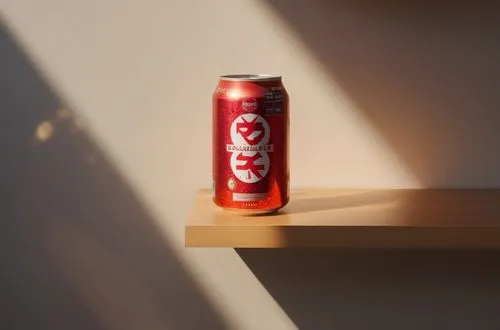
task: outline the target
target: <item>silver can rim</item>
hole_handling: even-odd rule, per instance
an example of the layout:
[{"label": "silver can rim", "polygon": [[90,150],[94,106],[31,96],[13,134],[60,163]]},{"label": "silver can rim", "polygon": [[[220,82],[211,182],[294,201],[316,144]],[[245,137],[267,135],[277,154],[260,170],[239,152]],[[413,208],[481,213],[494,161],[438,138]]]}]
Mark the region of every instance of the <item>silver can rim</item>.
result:
[{"label": "silver can rim", "polygon": [[220,76],[220,80],[227,81],[277,81],[282,79],[282,75],[264,74],[228,74],[226,75],[222,75]]}]

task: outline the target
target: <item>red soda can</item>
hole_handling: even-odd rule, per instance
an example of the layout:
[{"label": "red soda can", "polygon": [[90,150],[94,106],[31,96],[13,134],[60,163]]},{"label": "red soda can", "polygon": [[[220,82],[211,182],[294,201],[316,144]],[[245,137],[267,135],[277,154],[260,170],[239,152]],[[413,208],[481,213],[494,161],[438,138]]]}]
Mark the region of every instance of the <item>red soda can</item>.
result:
[{"label": "red soda can", "polygon": [[213,128],[212,132],[213,172],[213,200],[215,204],[227,211],[242,215],[255,215],[275,212],[285,206],[289,200],[289,97],[282,83],[281,76],[257,74],[241,74],[239,75],[225,75],[221,77],[213,95]]}]

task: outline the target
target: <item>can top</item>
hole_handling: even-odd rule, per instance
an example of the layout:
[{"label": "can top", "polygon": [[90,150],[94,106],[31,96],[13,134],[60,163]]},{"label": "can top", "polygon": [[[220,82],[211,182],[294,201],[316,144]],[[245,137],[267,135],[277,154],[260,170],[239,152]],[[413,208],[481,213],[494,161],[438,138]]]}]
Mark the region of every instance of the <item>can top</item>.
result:
[{"label": "can top", "polygon": [[227,81],[274,81],[281,80],[281,76],[279,75],[263,74],[233,74],[229,75],[224,75],[220,76],[220,80]]}]

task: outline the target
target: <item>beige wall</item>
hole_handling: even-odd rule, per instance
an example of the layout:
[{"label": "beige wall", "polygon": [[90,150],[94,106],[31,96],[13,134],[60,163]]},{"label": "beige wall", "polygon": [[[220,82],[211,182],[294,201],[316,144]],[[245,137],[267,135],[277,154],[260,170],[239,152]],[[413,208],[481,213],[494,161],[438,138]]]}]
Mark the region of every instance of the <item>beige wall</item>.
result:
[{"label": "beige wall", "polygon": [[[153,224],[179,262],[171,262],[172,269],[154,264],[162,259],[140,254],[156,251],[143,242],[134,257],[123,253],[118,260],[100,247],[97,233],[84,240],[72,226],[59,225],[42,239],[60,269],[72,298],[61,296],[58,307],[67,300],[83,301],[104,329],[198,329],[192,319],[198,312],[209,320],[217,318],[230,329],[326,329],[336,325],[346,329],[378,322],[396,330],[398,322],[391,318],[391,310],[397,310],[401,318],[425,318],[434,309],[425,307],[437,299],[436,308],[457,303],[440,311],[444,317],[435,316],[438,324],[449,325],[455,313],[468,311],[474,305],[461,302],[462,285],[474,284],[482,273],[451,282],[449,292],[435,283],[427,287],[427,281],[439,280],[447,287],[447,277],[475,264],[470,256],[441,253],[431,259],[432,272],[427,270],[426,254],[314,251],[291,252],[235,251],[228,249],[187,249],[183,248],[184,222],[195,190],[211,186],[210,147],[210,98],[219,74],[244,72],[281,73],[291,97],[292,135],[291,165],[292,187],[363,187],[496,186],[500,183],[495,144],[500,141],[495,112],[499,99],[486,81],[498,82],[495,49],[480,13],[465,22],[475,27],[468,35],[459,22],[470,8],[460,8],[449,20],[434,13],[443,8],[428,8],[431,16],[419,7],[408,11],[384,1],[378,8],[368,2],[338,5],[322,1],[187,1],[133,1],[1,0],[2,21],[60,99],[85,120],[85,129],[109,157],[152,214]],[[486,309],[490,300],[499,298],[484,283],[464,292]],[[492,321],[492,315],[472,311],[473,320]],[[145,273],[137,274],[131,263],[143,258]],[[103,269],[107,279],[95,278],[89,269]],[[143,282],[142,276],[154,276],[156,266],[162,278]],[[177,284],[182,276],[191,276],[195,284]],[[126,198],[118,197],[112,207],[121,209]],[[10,80],[19,75],[15,65],[9,68]],[[224,328],[215,321],[206,321],[210,328]],[[109,233],[108,240],[129,244]],[[384,278],[397,276],[395,287]],[[131,307],[116,307],[124,301],[131,301]],[[55,113],[56,101],[52,110],[48,104],[45,113]],[[481,256],[479,267],[491,260]],[[422,275],[408,274],[397,265],[417,273]],[[37,123],[47,119],[40,112]],[[374,278],[360,276],[374,271]],[[188,275],[172,268],[185,268]],[[387,273],[379,266],[387,262]],[[202,296],[194,293],[199,284]],[[57,189],[66,186],[62,180]]]}]

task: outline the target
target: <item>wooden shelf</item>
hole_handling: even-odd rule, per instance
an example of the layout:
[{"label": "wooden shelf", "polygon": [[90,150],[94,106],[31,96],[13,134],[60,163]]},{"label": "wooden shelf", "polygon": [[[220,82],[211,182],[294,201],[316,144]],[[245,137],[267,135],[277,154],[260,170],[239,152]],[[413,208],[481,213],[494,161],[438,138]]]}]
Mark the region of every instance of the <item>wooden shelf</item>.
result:
[{"label": "wooden shelf", "polygon": [[500,248],[500,189],[441,190],[437,189],[412,190],[408,189],[394,190],[349,190],[306,189],[292,191],[290,203],[283,211],[274,215],[254,217],[240,217],[227,214],[213,204],[210,191],[206,190],[198,192],[185,229],[185,242],[187,247],[241,247],[264,248],[299,247],[399,248]]}]

